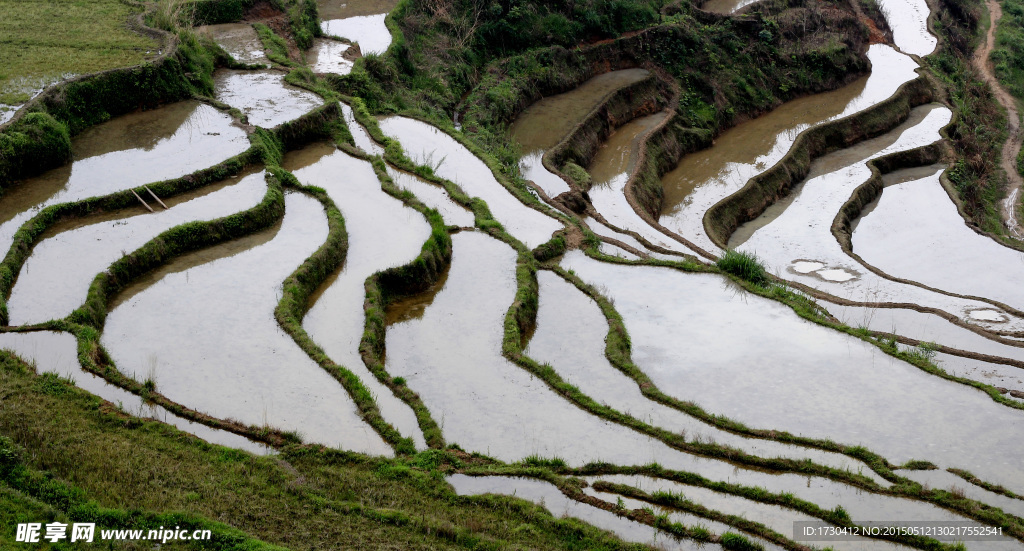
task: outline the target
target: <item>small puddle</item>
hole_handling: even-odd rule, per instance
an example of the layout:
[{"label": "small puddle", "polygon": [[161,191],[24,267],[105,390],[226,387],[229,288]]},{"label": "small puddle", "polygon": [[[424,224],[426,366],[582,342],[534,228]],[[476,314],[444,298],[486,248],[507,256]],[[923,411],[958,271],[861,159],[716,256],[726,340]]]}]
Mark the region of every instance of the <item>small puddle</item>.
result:
[{"label": "small puddle", "polygon": [[72,334],[45,331],[20,333],[0,333],[0,348],[9,350],[35,366],[37,373],[54,373],[63,378],[74,381],[76,386],[117,406],[127,413],[143,418],[151,418],[174,426],[180,430],[194,435],[208,442],[247,451],[259,455],[270,455],[278,453],[273,448],[226,431],[216,429],[178,417],[161,406],[144,401],[138,396],[108,383],[103,379],[81,369],[78,360],[77,341]]},{"label": "small puddle", "polygon": [[534,479],[518,477],[487,476],[473,477],[455,473],[446,479],[459,495],[474,495],[493,494],[513,496],[541,505],[557,518],[572,517],[597,527],[611,532],[624,541],[651,545],[658,549],[712,550],[722,548],[711,543],[698,547],[695,541],[685,540],[679,541],[672,537],[661,533],[654,528],[619,516],[614,513],[570,499],[551,483]]},{"label": "small puddle", "polygon": [[101,340],[121,371],[138,379],[155,379],[156,389],[170,399],[216,417],[236,419],[244,423],[298,431],[304,440],[371,454],[392,455],[392,449],[359,417],[354,405],[342,386],[309,358],[279,326],[274,318],[283,280],[327,239],[327,222],[320,203],[302,194],[286,193],[286,212],[281,226],[271,240],[257,247],[181,271],[168,273],[109,312]]},{"label": "small puddle", "polygon": [[690,442],[712,442],[740,449],[752,455],[812,460],[820,464],[863,474],[888,487],[887,482],[862,463],[843,455],[789,445],[762,439],[751,439],[717,429],[679,411],[648,399],[643,395],[635,382],[610,364],[605,355],[605,339],[608,329],[607,321],[594,301],[553,272],[542,271],[538,273],[540,299],[536,330],[524,354],[539,362],[551,365],[563,379],[599,403],[605,404],[644,422],[684,436]]},{"label": "small puddle", "polygon": [[929,55],[936,48],[937,38],[929,32],[927,22],[930,12],[926,0],[878,0],[877,5],[885,16],[893,33],[893,40],[902,51],[908,54],[923,56]]},{"label": "small puddle", "polygon": [[[209,106],[193,101],[185,101],[146,111],[135,112],[97,125],[83,132],[72,141],[73,162],[5,189],[0,204],[0,246],[5,254],[11,244],[13,236],[20,226],[46,206],[107,194],[144,184],[179,177],[213,165],[246,150],[250,145],[243,130],[234,125],[231,117]],[[137,170],[144,165],[146,170]]]},{"label": "small puddle", "polygon": [[543,98],[526,108],[513,123],[510,130],[512,140],[521,145],[524,157],[521,166],[525,179],[535,181],[551,198],[570,189],[561,178],[547,170],[542,163],[543,155],[567,136],[572,129],[578,124],[606,97],[614,91],[649,77],[651,73],[644,69],[626,69],[602,74],[588,80],[569,92]]},{"label": "small puddle", "polygon": [[284,73],[272,70],[246,71],[219,69],[214,74],[215,98],[242,111],[247,116],[249,124],[269,128],[293,120],[323,104],[323,100],[314,93],[285,83]]},{"label": "small puddle", "polygon": [[97,274],[104,271],[117,259],[134,251],[164,231],[186,222],[215,219],[248,209],[259,203],[266,191],[263,172],[247,176],[236,183],[230,180],[165,202],[171,209],[164,210],[154,202],[155,213],[149,213],[140,207],[117,213],[117,218],[80,227],[49,236],[36,246],[22,268],[8,303],[11,325],[21,325],[63,318],[85,302],[89,287]]},{"label": "small puddle", "polygon": [[473,227],[475,222],[474,214],[451,199],[443,188],[428,182],[415,175],[394,168],[389,165],[386,171],[398,187],[412,192],[425,205],[438,211],[444,219],[447,225],[455,225],[461,227]]},{"label": "small puddle", "polygon": [[374,396],[383,416],[405,436],[412,437],[418,449],[426,449],[426,444],[413,411],[374,376],[364,365],[359,349],[364,330],[365,280],[374,273],[384,269],[409,263],[418,255],[423,244],[430,236],[430,227],[418,211],[405,207],[400,201],[384,193],[371,164],[353,157],[331,145],[315,144],[285,156],[282,166],[293,173],[301,183],[324,188],[343,214],[348,238],[348,248],[343,267],[330,277],[310,299],[311,307],[302,322],[310,336],[327,354],[331,359],[356,374]]},{"label": "small puddle", "polygon": [[[854,251],[868,263],[893,276],[915,281],[951,292],[984,297],[1005,303],[1013,307],[1024,309],[1024,290],[1015,282],[1016,276],[1024,266],[1024,253],[1006,247],[968,227],[939,181],[940,170],[923,178],[887,186],[872,210],[858,222],[852,238]],[[1002,323],[1010,321],[1006,314],[990,307],[970,309],[966,316],[974,321]],[[886,176],[899,178],[898,172]]]},{"label": "small puddle", "polygon": [[316,39],[307,56],[307,60],[314,73],[332,73],[342,75],[349,74],[354,63],[343,56],[349,50],[350,45],[330,39]]},{"label": "small puddle", "polygon": [[974,471],[981,478],[1024,489],[1024,472],[1017,453],[1019,446],[1014,435],[1024,428],[1024,420],[1019,413],[993,402],[986,394],[933,376],[884,354],[874,346],[799,318],[788,307],[743,291],[717,275],[682,273],[671,269],[603,264],[574,251],[567,254],[561,264],[591,284],[604,289],[624,319],[632,341],[633,360],[665,393],[698,403],[711,413],[721,414],[755,428],[782,430],[814,438],[827,438],[849,445],[863,445],[897,463],[922,458],[946,466]]},{"label": "small puddle", "polygon": [[872,74],[837,90],[793,100],[762,116],[740,124],[722,133],[711,148],[685,156],[676,168],[661,178],[665,194],[660,223],[709,251],[719,250],[705,233],[703,219],[705,212],[716,203],[743,187],[749,179],[771,167],[787,153],[798,135],[812,126],[852,114],[877,104],[893,95],[902,84],[915,78],[917,65],[912,59],[885,45],[871,45],[867,55],[872,63]]},{"label": "small puddle", "polygon": [[554,232],[564,227],[560,222],[523,204],[499,183],[486,164],[452,137],[428,124],[414,119],[393,116],[380,120],[380,126],[385,134],[400,141],[407,154],[417,163],[433,167],[435,174],[459,185],[467,194],[481,198],[486,202],[494,218],[503,225],[508,232],[532,249],[549,240]]},{"label": "small puddle", "polygon": [[262,42],[250,23],[228,23],[196,27],[196,32],[209,36],[228,53],[239,62],[248,64],[269,63]]}]

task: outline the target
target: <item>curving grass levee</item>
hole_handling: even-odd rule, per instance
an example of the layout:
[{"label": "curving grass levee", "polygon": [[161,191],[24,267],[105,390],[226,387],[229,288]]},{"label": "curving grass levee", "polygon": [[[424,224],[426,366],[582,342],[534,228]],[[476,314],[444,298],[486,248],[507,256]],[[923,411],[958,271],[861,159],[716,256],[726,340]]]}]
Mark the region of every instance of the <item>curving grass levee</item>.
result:
[{"label": "curving grass levee", "polygon": [[[571,88],[600,71],[645,64],[657,71],[668,57],[650,46],[677,39],[696,40],[683,20],[572,52],[556,49],[523,55],[529,66],[490,71],[460,102],[464,133],[430,107],[391,102],[388,90],[368,105],[435,124],[484,162],[505,191],[564,226],[532,251],[494,219],[486,203],[407,158],[399,141],[384,136],[359,93],[382,86],[380,73],[416,45],[405,41],[402,21],[387,17],[394,40],[388,56],[360,61],[352,78],[317,76],[289,57],[288,47],[306,48],[319,31],[313,1],[275,5],[288,24],[264,31],[266,44],[284,43],[277,64],[289,67],[286,81],[320,94],[328,103],[308,115],[270,130],[249,127],[251,149],[206,170],[148,186],[162,198],[196,190],[259,164],[267,171],[268,192],[257,207],[221,219],[177,226],[129,253],[95,278],[86,303],[67,318],[39,326],[76,334],[82,367],[187,419],[269,443],[282,452],[277,459],[258,460],[204,444],[137,437],[117,423],[119,412],[90,413],[78,391],[36,392],[36,377],[15,359],[5,356],[0,394],[30,403],[57,403],[65,393],[77,396],[61,409],[90,443],[144,441],[149,457],[187,456],[188,469],[207,470],[220,456],[267,474],[261,489],[247,488],[263,506],[305,511],[290,519],[266,512],[273,525],[261,526],[251,513],[217,515],[204,503],[198,516],[97,510],[82,495],[108,497],[120,491],[82,475],[68,458],[49,457],[54,440],[33,439],[0,407],[0,436],[11,430],[20,444],[0,439],[0,471],[7,486],[71,518],[138,527],[172,522],[214,530],[220,548],[277,548],[258,539],[294,548],[304,546],[279,529],[321,524],[311,516],[320,513],[355,527],[353,532],[333,530],[323,539],[374,534],[367,547],[388,545],[388,540],[438,547],[503,548],[513,544],[616,549],[628,546],[580,522],[557,518],[513,498],[456,496],[441,478],[450,472],[535,477],[554,483],[568,498],[608,510],[672,536],[739,549],[759,545],[731,532],[712,533],[697,526],[684,526],[646,509],[624,509],[587,494],[583,475],[642,474],[685,483],[797,511],[839,526],[852,526],[850,517],[795,497],[657,467],[593,463],[573,468],[558,460],[528,459],[517,465],[504,464],[445,440],[444,427],[406,381],[391,376],[385,368],[386,310],[398,299],[423,293],[438,283],[453,258],[451,232],[442,216],[396,185],[386,173],[389,166],[416,174],[474,213],[476,228],[516,250],[516,295],[505,315],[502,354],[584,412],[659,440],[682,453],[727,460],[741,468],[793,473],[832,480],[876,494],[927,502],[1024,539],[1024,520],[945,489],[929,489],[899,474],[900,466],[865,448],[771,430],[750,428],[660,391],[633,361],[630,338],[612,300],[557,263],[566,250],[580,248],[601,261],[673,268],[683,272],[731,272],[693,259],[628,261],[600,253],[598,239],[577,216],[550,206],[530,191],[496,132],[538,97]],[[392,460],[299,444],[297,434],[215,418],[173,401],[117,369],[98,342],[109,303],[132,282],[179,257],[265,230],[283,217],[285,187],[308,194],[321,203],[329,223],[328,239],[283,282],[274,316],[299,347],[347,390],[363,420],[399,454]],[[353,372],[332,361],[301,326],[312,297],[345,262],[348,238],[340,208],[323,190],[302,185],[280,166],[283,154],[324,139],[372,164],[383,191],[423,215],[431,234],[412,262],[375,273],[365,281],[364,330],[358,350],[373,376],[413,410],[430,449],[422,453],[382,415],[372,394]],[[866,464],[891,485],[884,486],[871,477],[807,461],[764,457],[712,442],[693,441],[594,400],[562,379],[556,370],[524,355],[525,345],[536,324],[539,301],[538,270],[551,270],[597,303],[608,325],[604,355],[651,400],[743,437],[772,440],[843,454]],[[156,63],[67,82],[44,95],[0,132],[0,185],[69,160],[72,136],[91,124],[141,106],[211,94],[209,77],[215,64],[231,66],[231,60],[183,33]],[[685,154],[710,146],[713,135],[743,117],[733,114],[704,119],[691,88],[678,86],[671,74],[661,74],[609,96],[544,159],[573,188],[579,179],[560,174],[585,165],[613,129],[637,116],[664,108],[677,111],[647,136],[626,192],[635,209],[651,223],[660,201],[659,178]],[[778,199],[803,178],[814,158],[890,129],[914,106],[935,99],[934,84],[921,77],[875,109],[807,131],[781,162],[709,212],[709,233],[719,239]],[[1024,407],[990,385],[948,374],[921,355],[898,348],[889,335],[860,331],[838,323],[810,299],[770,278],[732,277],[746,291],[787,304],[800,316],[864,340],[932,374],[980,389],[1011,408]],[[32,249],[56,224],[133,206],[136,198],[128,191],[45,208],[21,228],[0,267],[0,295],[7,298]],[[671,495],[646,493],[636,488],[599,482],[592,488],[690,513],[790,550],[807,547],[766,526]],[[837,215],[831,230],[849,252],[850,224],[881,191],[880,175],[900,167],[933,163],[944,152],[940,145],[872,160],[872,175]],[[253,2],[212,0],[194,3],[194,17],[209,24],[245,18]],[[751,16],[732,18],[693,12],[689,18],[764,40],[764,20]],[[356,149],[337,99],[351,104],[357,120],[385,150],[381,158]],[[45,454],[63,478],[81,481],[85,489],[44,488],[32,457]],[[118,452],[105,459],[89,456],[80,468],[116,470],[131,455]],[[924,538],[899,538],[897,542],[926,550],[955,547]],[[966,481],[1016,496],[1013,491],[953,468]],[[747,105],[743,116],[758,114],[778,101],[772,96]],[[32,427],[45,425],[40,413],[18,407],[18,414],[30,413]],[[0,494],[0,503],[22,506],[23,500]],[[203,519],[217,518],[242,528],[245,533]],[[192,507],[176,487],[176,507]],[[547,62],[567,71],[536,73]],[[789,96],[815,90],[821,83],[809,83]],[[532,84],[523,75],[543,74],[544,79]],[[215,504],[238,503],[218,493]],[[163,511],[148,497],[142,508]],[[396,13],[409,13],[412,3],[405,1]],[[848,58],[844,69],[863,69]]]}]

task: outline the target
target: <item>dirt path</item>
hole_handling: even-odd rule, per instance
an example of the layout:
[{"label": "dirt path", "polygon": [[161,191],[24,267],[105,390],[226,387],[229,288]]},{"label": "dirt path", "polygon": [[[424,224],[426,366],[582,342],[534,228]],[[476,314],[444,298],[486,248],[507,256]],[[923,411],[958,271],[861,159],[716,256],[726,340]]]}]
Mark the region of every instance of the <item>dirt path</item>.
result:
[{"label": "dirt path", "polygon": [[995,44],[995,32],[997,23],[1002,16],[1001,5],[995,0],[987,0],[986,4],[990,14],[990,25],[985,42],[975,52],[972,61],[984,79],[991,87],[999,103],[1007,110],[1009,138],[1003,148],[1001,158],[1001,164],[1008,177],[1008,194],[1003,203],[1002,214],[1004,223],[1016,238],[1020,238],[1024,236],[1016,215],[1016,205],[1024,181],[1016,169],[1016,159],[1022,144],[1022,137],[1020,129],[1020,119],[1015,99],[1000,85],[995,77],[989,58]]}]

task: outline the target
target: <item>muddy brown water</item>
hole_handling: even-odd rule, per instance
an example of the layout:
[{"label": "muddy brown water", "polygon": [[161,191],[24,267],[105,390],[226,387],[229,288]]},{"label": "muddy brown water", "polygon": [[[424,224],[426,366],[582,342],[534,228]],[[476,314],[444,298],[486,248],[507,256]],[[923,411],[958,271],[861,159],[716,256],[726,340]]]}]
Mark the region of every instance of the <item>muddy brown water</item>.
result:
[{"label": "muddy brown water", "polygon": [[221,185],[219,190],[204,188],[203,193],[188,200],[167,203],[170,209],[166,210],[155,204],[156,213],[150,213],[138,207],[133,216],[104,221],[66,231],[49,237],[37,245],[23,266],[8,303],[10,322],[13,326],[63,318],[85,302],[89,287],[96,275],[122,256],[140,247],[164,231],[183,223],[218,218],[249,209],[261,201],[266,191],[266,185],[261,171],[238,180],[231,180],[232,185]]},{"label": "muddy brown water", "polygon": [[[928,144],[940,139],[939,130],[950,120],[951,114],[945,107],[930,105],[914,109],[908,121],[887,134],[814,161],[808,178],[796,186],[785,199],[772,205],[758,218],[738,228],[728,243],[738,250],[757,255],[769,271],[838,297],[861,302],[907,302],[936,308],[963,319],[971,318],[970,312],[980,309],[993,309],[992,305],[985,302],[941,294],[921,287],[898,282],[876,275],[844,252],[830,230],[835,215],[857,187],[871,176],[865,161],[890,153]],[[1007,319],[1003,326],[1017,327],[1022,321]],[[808,261],[823,265],[815,270]],[[974,319],[981,325],[985,321]]]},{"label": "muddy brown water", "polygon": [[531,248],[535,247],[549,240],[554,232],[564,227],[557,220],[525,205],[501,185],[485,163],[455,139],[429,124],[409,118],[393,116],[380,120],[380,127],[385,134],[400,141],[406,152],[414,162],[432,167],[437,175],[452,181],[469,195],[481,198],[486,202],[494,218],[503,225],[508,232]]},{"label": "muddy brown water", "polygon": [[270,128],[297,118],[323,104],[323,100],[314,93],[285,83],[283,72],[271,70],[247,71],[219,69],[214,74],[215,97],[220,101],[238,109],[245,114],[250,124],[266,128]]},{"label": "muddy brown water", "polygon": [[302,194],[286,193],[286,213],[281,226],[271,240],[256,247],[179,272],[170,272],[109,312],[101,341],[121,371],[140,380],[155,379],[157,391],[174,401],[216,417],[237,419],[243,423],[299,431],[304,440],[373,454],[392,455],[392,450],[361,418],[344,388],[306,355],[278,325],[273,313],[281,294],[281,282],[327,239],[327,220],[320,203]]},{"label": "muddy brown water", "polygon": [[[593,178],[593,185],[588,193],[594,208],[611,224],[621,229],[635,232],[653,245],[678,252],[696,255],[695,251],[676,241],[652,227],[638,215],[625,197],[625,187],[637,163],[641,144],[653,129],[664,122],[669,113],[665,111],[635,119],[616,130],[600,148],[588,168]],[[621,234],[613,236],[619,238]]]},{"label": "muddy brown water", "polygon": [[1024,291],[1015,281],[1024,267],[1024,253],[1006,247],[968,227],[939,181],[940,170],[933,170],[931,174],[918,179],[887,185],[872,210],[859,221],[852,237],[854,250],[866,262],[894,276],[919,282],[948,291],[993,299],[1024,310]]},{"label": "muddy brown water", "polygon": [[633,360],[661,390],[682,400],[693,400],[710,413],[723,415],[755,428],[782,430],[809,437],[824,438],[850,445],[864,445],[898,464],[911,459],[927,459],[943,467],[959,467],[1012,488],[1024,489],[1024,472],[1019,461],[1016,435],[1024,426],[1024,415],[993,402],[987,394],[959,384],[945,381],[885,354],[870,344],[801,319],[786,306],[748,293],[713,275],[687,274],[669,269],[605,264],[571,251],[561,263],[613,299],[631,337]]},{"label": "muddy brown water", "polygon": [[628,69],[601,74],[588,80],[569,92],[543,98],[526,108],[513,123],[510,130],[512,140],[520,144],[523,154],[521,165],[524,177],[537,183],[549,196],[553,197],[569,189],[564,180],[547,170],[542,163],[542,156],[558,143],[604,99],[615,91],[649,77],[651,73],[644,69]]},{"label": "muddy brown water", "polygon": [[740,124],[722,133],[711,148],[685,156],[676,168],[662,178],[665,197],[659,222],[708,251],[719,250],[704,231],[703,218],[708,209],[744,186],[750,178],[767,170],[787,153],[800,132],[825,121],[837,119],[871,107],[893,95],[900,85],[916,77],[916,62],[885,45],[872,45],[867,54],[872,63],[872,71],[869,76],[837,90],[793,100],[762,116]]},{"label": "muddy brown water", "polygon": [[353,157],[329,144],[315,144],[285,156],[282,166],[293,173],[300,182],[325,189],[342,213],[348,237],[348,248],[343,266],[330,277],[310,299],[311,306],[302,323],[311,337],[332,360],[354,372],[374,396],[384,418],[406,436],[412,438],[419,449],[426,449],[426,444],[413,411],[374,376],[364,365],[359,352],[359,346],[364,330],[365,280],[375,272],[409,263],[415,259],[424,243],[430,236],[430,227],[422,215],[384,192],[370,163]]},{"label": "muddy brown water", "polygon": [[449,476],[446,480],[459,495],[474,495],[493,494],[513,496],[542,505],[556,518],[572,517],[611,532],[625,541],[651,545],[658,549],[707,550],[722,549],[717,544],[706,544],[699,546],[692,540],[677,540],[671,536],[661,533],[655,528],[621,517],[612,512],[570,499],[552,484],[541,480],[519,477],[485,476],[478,477],[456,474]]},{"label": "muddy brown water", "polygon": [[250,23],[226,23],[197,27],[195,31],[210,37],[229,54],[239,62],[248,64],[269,63],[262,42]]},{"label": "muddy brown water", "polygon": [[4,190],[0,203],[0,249],[7,251],[14,234],[20,226],[46,206],[107,194],[148,183],[178,177],[216,164],[247,149],[249,143],[243,130],[234,125],[231,117],[209,106],[193,101],[186,101],[147,111],[140,111],[99,124],[83,132],[72,140],[73,159],[72,163],[18,183]]},{"label": "muddy brown water", "polygon": [[262,455],[277,454],[276,450],[233,433],[216,429],[178,417],[161,406],[144,401],[138,396],[108,383],[104,379],[81,369],[78,360],[78,342],[72,334],[47,331],[17,333],[0,333],[0,349],[9,350],[34,366],[37,373],[53,373],[72,381],[76,386],[117,406],[127,413],[144,418],[151,418],[169,424],[209,442]]},{"label": "muddy brown water", "polygon": [[538,275],[540,290],[536,330],[525,351],[527,356],[552,366],[564,380],[591,398],[647,423],[686,437],[687,441],[719,443],[762,457],[783,457],[812,460],[817,463],[870,476],[885,487],[889,484],[864,464],[843,455],[783,444],[769,440],[744,438],[738,435],[717,429],[679,411],[648,399],[641,393],[637,383],[610,364],[605,355],[605,338],[608,332],[607,322],[597,304],[578,289],[553,272],[541,271]]}]

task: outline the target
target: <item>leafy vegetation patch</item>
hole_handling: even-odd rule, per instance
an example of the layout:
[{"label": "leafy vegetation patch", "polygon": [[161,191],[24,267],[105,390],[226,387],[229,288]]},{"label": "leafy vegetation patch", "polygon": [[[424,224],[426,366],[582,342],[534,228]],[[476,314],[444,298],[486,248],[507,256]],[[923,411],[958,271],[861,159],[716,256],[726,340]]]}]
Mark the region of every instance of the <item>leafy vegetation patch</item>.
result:
[{"label": "leafy vegetation patch", "polygon": [[41,87],[67,75],[88,73],[137,64],[156,54],[157,44],[151,39],[131,31],[126,24],[139,10],[120,0],[55,1],[17,0],[0,0],[0,54],[0,103],[10,104],[24,102]]}]

